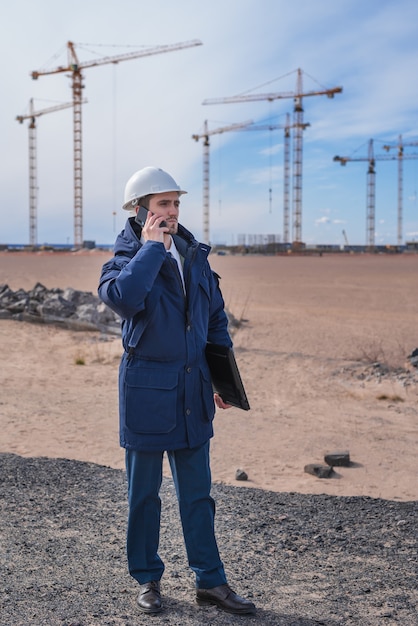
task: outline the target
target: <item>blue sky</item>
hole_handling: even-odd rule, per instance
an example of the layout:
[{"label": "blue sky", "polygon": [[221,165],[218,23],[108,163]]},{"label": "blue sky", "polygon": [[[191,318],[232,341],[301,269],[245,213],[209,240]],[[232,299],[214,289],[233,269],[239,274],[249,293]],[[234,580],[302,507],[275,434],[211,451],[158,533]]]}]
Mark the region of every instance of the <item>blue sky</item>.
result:
[{"label": "blue sky", "polygon": [[[304,90],[343,86],[343,93],[330,100],[324,96],[304,98],[304,121],[310,123],[303,136],[302,238],[307,244],[324,243],[343,244],[343,229],[352,245],[366,243],[366,162],[348,162],[344,168],[333,160],[334,155],[366,157],[369,138],[374,138],[375,155],[384,154],[382,146],[402,134],[404,142],[418,140],[416,65],[418,61],[418,3],[414,0],[300,0],[296,4],[283,0],[213,0],[209,3],[192,0],[117,1],[74,0],[70,5],[56,0],[14,1],[3,12],[0,28],[2,90],[1,125],[0,243],[29,243],[28,123],[18,124],[14,117],[28,112],[29,99],[34,98],[36,110],[71,101],[70,79],[63,73],[31,80],[30,73],[48,65],[53,68],[66,63],[66,42],[75,42],[80,62],[99,56],[123,54],[137,49],[200,39],[202,46],[84,70],[86,104],[83,108],[83,238],[111,244],[127,218],[121,208],[125,183],[134,171],[149,164],[168,170],[189,193],[182,197],[181,220],[198,238],[202,238],[202,142],[193,142],[191,135],[202,132],[205,119],[211,129],[251,119],[256,123],[282,124],[294,105],[291,99],[205,106],[203,100],[245,93],[295,92],[297,67],[304,70]],[[229,132],[210,137],[210,231],[212,243],[235,243],[240,235],[283,234],[283,131]],[[73,213],[73,158],[72,109],[66,109],[37,119],[38,203],[38,243],[73,243],[74,234]],[[397,161],[376,162],[376,244],[397,242]],[[418,239],[418,158],[404,161],[403,202],[403,240]],[[405,154],[418,154],[418,147],[405,147]]]}]

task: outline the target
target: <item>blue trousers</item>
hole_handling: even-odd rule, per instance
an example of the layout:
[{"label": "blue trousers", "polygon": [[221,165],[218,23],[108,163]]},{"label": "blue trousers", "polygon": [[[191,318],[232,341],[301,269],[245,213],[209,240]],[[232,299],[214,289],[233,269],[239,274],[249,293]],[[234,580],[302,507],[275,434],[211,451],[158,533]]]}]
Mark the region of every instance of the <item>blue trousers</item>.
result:
[{"label": "blue trousers", "polygon": [[[209,460],[209,441],[198,448],[167,451],[169,461],[177,496],[189,566],[195,572],[197,588],[212,588],[226,583],[224,568],[219,554],[214,531],[215,502],[210,496],[211,476]],[[141,584],[154,580],[160,580],[164,571],[164,564],[158,553],[160,533],[160,524],[161,502],[159,494],[162,481],[162,472],[163,452],[142,452],[126,450],[126,462],[129,509],[127,535],[127,551],[129,574]]]}]

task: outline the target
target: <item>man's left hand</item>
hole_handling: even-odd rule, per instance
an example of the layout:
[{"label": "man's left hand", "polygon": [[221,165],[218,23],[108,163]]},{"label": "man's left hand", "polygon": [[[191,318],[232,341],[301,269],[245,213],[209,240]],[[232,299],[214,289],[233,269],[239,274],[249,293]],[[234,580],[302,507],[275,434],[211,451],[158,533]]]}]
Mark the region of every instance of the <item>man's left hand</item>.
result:
[{"label": "man's left hand", "polygon": [[223,409],[227,409],[232,407],[232,405],[228,404],[223,401],[221,397],[218,393],[214,393],[214,400],[217,407]]}]

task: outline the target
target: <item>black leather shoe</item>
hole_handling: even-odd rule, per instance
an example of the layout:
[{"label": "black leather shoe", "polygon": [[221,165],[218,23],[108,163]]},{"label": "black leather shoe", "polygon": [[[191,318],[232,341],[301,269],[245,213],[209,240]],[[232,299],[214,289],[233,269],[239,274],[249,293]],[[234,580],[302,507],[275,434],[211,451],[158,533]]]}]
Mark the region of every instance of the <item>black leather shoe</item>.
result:
[{"label": "black leather shoe", "polygon": [[141,611],[145,613],[157,613],[161,611],[162,607],[160,591],[160,581],[150,581],[140,586],[140,591],[137,599],[137,603]]},{"label": "black leather shoe", "polygon": [[226,612],[234,614],[253,614],[257,611],[255,605],[250,601],[239,596],[230,588],[228,584],[224,584],[210,589],[197,589],[196,594],[196,601],[201,606],[215,605],[220,609]]}]

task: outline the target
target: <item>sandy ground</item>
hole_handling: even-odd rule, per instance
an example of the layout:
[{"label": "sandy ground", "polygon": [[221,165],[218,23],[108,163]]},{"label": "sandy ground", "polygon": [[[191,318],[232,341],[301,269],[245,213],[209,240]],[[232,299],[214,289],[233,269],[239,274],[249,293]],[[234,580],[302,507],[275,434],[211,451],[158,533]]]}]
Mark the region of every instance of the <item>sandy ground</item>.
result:
[{"label": "sandy ground", "polygon": [[[243,322],[234,335],[236,355],[252,409],[248,413],[235,408],[217,413],[212,448],[212,471],[214,481],[242,487],[250,486],[279,492],[297,492],[306,494],[361,495],[406,501],[418,499],[418,404],[418,371],[407,369],[407,357],[418,345],[417,307],[418,255],[304,256],[211,256],[211,265],[222,277],[221,284],[228,309]],[[24,456],[60,457],[92,462],[114,468],[124,468],[124,455],[118,444],[117,371],[121,349],[119,338],[103,337],[98,333],[76,332],[0,319],[2,366],[0,376],[0,452],[11,452]],[[75,254],[59,253],[0,253],[0,284],[6,283],[13,289],[33,287],[38,281],[48,287],[68,287],[95,292],[101,268],[111,253],[94,251]],[[323,463],[324,452],[349,450],[352,467],[337,467],[333,479],[320,479],[303,471],[307,463]],[[235,475],[237,468],[247,471],[248,482],[236,482]],[[379,376],[375,361],[386,367],[389,373]]]}]

